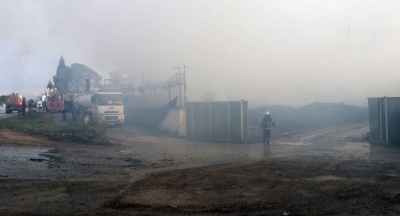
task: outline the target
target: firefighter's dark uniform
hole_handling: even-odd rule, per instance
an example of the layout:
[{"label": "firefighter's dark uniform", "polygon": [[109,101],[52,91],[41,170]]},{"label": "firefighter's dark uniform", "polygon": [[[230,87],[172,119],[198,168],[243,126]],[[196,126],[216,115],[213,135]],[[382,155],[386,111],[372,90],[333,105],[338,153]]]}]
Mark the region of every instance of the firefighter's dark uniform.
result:
[{"label": "firefighter's dark uniform", "polygon": [[28,103],[28,108],[29,106],[28,110],[30,111],[32,107],[34,101],[31,99],[30,99]]},{"label": "firefighter's dark uniform", "polygon": [[25,97],[23,97],[22,104],[22,111],[21,109],[22,113],[22,116],[26,116],[25,115],[26,104]]},{"label": "firefighter's dark uniform", "polygon": [[264,143],[270,144],[271,134],[271,130],[272,126],[275,127],[275,123],[273,119],[269,116],[271,115],[265,115],[263,119],[261,125],[262,130],[263,128],[263,143],[266,144]]}]

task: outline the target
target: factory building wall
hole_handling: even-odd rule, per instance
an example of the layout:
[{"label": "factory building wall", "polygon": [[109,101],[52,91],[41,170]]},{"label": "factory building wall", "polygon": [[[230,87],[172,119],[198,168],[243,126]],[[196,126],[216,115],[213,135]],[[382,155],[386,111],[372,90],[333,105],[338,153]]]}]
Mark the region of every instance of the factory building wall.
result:
[{"label": "factory building wall", "polygon": [[175,133],[180,136],[185,136],[187,135],[186,130],[186,109],[184,108],[172,108],[164,119],[159,126],[159,129],[171,131],[171,132]]},{"label": "factory building wall", "polygon": [[248,139],[248,124],[247,119],[248,101],[240,101],[210,102],[188,102],[186,112],[186,124],[188,137],[201,140],[220,142],[246,142]]},{"label": "factory building wall", "polygon": [[368,101],[369,115],[370,137],[370,143],[388,143],[396,145],[400,145],[400,97],[384,97],[380,98],[369,98]]}]

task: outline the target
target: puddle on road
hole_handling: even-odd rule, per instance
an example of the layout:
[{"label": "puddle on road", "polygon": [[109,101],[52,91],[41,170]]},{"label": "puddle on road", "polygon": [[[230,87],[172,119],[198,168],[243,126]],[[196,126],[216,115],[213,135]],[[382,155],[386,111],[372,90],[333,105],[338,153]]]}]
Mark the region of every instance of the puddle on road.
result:
[{"label": "puddle on road", "polygon": [[306,180],[314,181],[318,182],[329,181],[342,181],[347,180],[349,179],[337,176],[329,175],[325,175],[327,176],[319,176],[311,178],[306,178]]},{"label": "puddle on road", "polygon": [[277,144],[284,145],[297,145],[295,146],[302,145],[312,145],[312,143],[308,143],[298,142],[277,142]]},{"label": "puddle on road", "polygon": [[328,154],[334,157],[369,157],[369,146],[365,148],[365,144],[355,143],[305,143],[299,142],[295,143],[283,142],[279,142],[268,145],[261,143],[246,144],[232,143],[206,143],[182,142],[181,143],[167,144],[157,143],[159,144],[150,143],[135,145],[136,144],[129,145],[128,149],[125,150],[120,154],[134,157],[144,161],[155,163],[161,163],[166,161],[170,161],[174,164],[200,164],[205,165],[223,163],[232,163],[237,162],[259,160],[271,157],[311,156],[316,155]]},{"label": "puddle on road", "polygon": [[26,161],[30,159],[30,158],[47,159],[46,157],[43,157],[38,154],[45,152],[49,151],[48,150],[47,148],[29,147],[25,147],[5,146],[0,146],[0,157],[1,159],[5,159],[12,158],[13,160],[20,161]]},{"label": "puddle on road", "polygon": [[[357,158],[369,158],[371,154],[371,149],[369,144],[363,143],[295,143],[272,143],[272,145],[266,145],[262,143],[245,144],[231,143],[215,143],[177,142],[168,144],[161,143],[131,144],[123,151],[119,151],[117,158],[121,159],[110,160],[100,155],[84,155],[69,156],[62,159],[66,161],[62,168],[69,171],[67,172],[63,170],[63,175],[75,175],[76,169],[78,165],[83,173],[89,175],[91,171],[87,171],[87,165],[95,168],[99,165],[99,171],[101,166],[108,165],[113,173],[113,167],[137,168],[142,167],[151,170],[153,165],[156,167],[173,169],[187,167],[186,168],[225,163],[231,163],[253,161],[276,157],[288,157],[319,156],[337,158],[334,160]],[[48,160],[55,160],[60,157],[58,152],[47,148],[31,147],[0,146],[0,174],[8,176],[11,178],[39,178],[44,175],[43,170],[48,169]],[[86,151],[90,152],[91,147],[86,147]],[[105,172],[104,176],[109,175]],[[52,169],[48,175],[51,175]]]},{"label": "puddle on road", "polygon": [[47,163],[41,162],[36,162],[35,160],[47,160],[49,159],[40,155],[40,154],[49,150],[45,148],[31,147],[26,147],[4,146],[0,146],[0,173],[5,176],[12,178],[36,178],[40,176],[40,173],[47,169],[48,166]]}]

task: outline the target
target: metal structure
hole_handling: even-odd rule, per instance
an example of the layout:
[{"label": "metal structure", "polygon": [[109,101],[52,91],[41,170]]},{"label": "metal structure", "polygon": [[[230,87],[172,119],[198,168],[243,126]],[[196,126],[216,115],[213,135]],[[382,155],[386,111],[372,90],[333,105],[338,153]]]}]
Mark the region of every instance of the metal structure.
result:
[{"label": "metal structure", "polygon": [[186,80],[185,71],[187,67],[183,64],[183,73],[181,73],[180,67],[173,67],[174,69],[178,69],[178,71],[166,81],[162,82],[158,82],[153,79],[147,79],[146,80],[142,72],[142,82],[135,82],[129,77],[127,73],[119,71],[114,71],[110,73],[111,79],[104,79],[104,82],[100,89],[104,91],[118,91],[123,93],[127,102],[131,102],[135,104],[125,103],[128,105],[136,105],[140,104],[140,108],[151,107],[158,107],[170,102],[173,98],[178,97],[178,107],[186,107]]},{"label": "metal structure", "polygon": [[118,72],[122,74],[118,74],[117,72],[112,72],[111,79],[105,79],[102,86],[102,90],[113,91],[119,91],[123,93],[126,97],[128,103],[129,98],[133,96],[132,103],[138,104],[141,106],[138,108],[153,107],[159,107],[164,105],[170,102],[173,98],[178,97],[178,107],[182,108],[186,106],[186,82],[185,69],[189,67],[183,66],[184,71],[185,72],[181,73],[180,67],[173,67],[173,69],[178,69],[178,72],[163,82],[158,82],[153,79],[145,79],[143,73],[142,75],[143,79],[142,82],[132,82],[126,81],[130,79],[128,79],[127,74],[123,72]]},{"label": "metal structure", "polygon": [[369,117],[370,139],[370,143],[379,144],[389,143],[391,144],[400,145],[400,97],[383,97],[379,98],[368,98]]},{"label": "metal structure", "polygon": [[167,81],[162,83],[162,86],[164,90],[168,90],[168,94],[169,102],[171,101],[171,88],[176,87],[179,89],[179,93],[178,97],[179,101],[179,107],[185,107],[186,103],[186,96],[185,98],[182,94],[182,86],[184,86],[186,90],[186,83],[184,73],[183,76],[180,72],[180,68],[178,73],[168,79]]},{"label": "metal structure", "polygon": [[195,139],[222,142],[244,142],[248,141],[248,123],[247,118],[248,102],[243,100],[239,101],[231,101],[209,102],[188,102],[186,110],[186,127],[188,136]]}]

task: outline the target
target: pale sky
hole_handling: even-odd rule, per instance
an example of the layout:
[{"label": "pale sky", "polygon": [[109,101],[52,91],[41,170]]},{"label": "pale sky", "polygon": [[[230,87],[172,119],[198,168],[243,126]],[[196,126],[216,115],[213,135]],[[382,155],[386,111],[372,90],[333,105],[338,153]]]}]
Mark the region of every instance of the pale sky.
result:
[{"label": "pale sky", "polygon": [[140,82],[142,75],[160,82],[165,81],[177,71],[172,67],[187,65],[188,100],[197,101],[207,92],[214,92],[218,100],[235,100],[244,99],[254,104],[279,104],[296,106],[308,104],[314,101],[335,102],[366,106],[368,97],[399,96],[400,66],[400,1],[340,1],[311,1],[295,0],[291,1],[207,0],[145,0],[141,1],[57,0],[0,0],[0,93],[21,92],[37,94],[43,91],[48,81],[55,73],[59,58],[63,55],[67,64],[82,63],[100,73],[104,78],[108,78],[108,73],[115,70],[125,71]]}]

